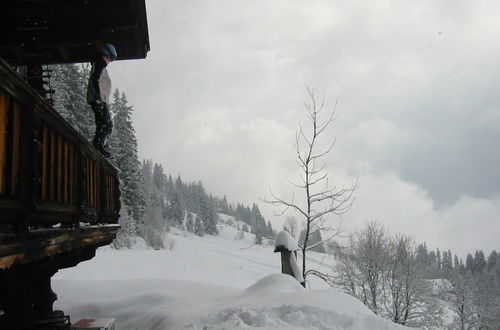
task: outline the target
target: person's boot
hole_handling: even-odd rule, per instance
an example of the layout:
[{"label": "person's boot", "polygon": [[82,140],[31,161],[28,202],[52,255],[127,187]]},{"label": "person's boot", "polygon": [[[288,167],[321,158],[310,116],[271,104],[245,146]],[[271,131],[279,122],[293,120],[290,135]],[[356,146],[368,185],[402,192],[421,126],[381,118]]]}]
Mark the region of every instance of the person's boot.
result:
[{"label": "person's boot", "polygon": [[102,143],[97,142],[96,138],[93,143],[94,146],[105,158],[110,159],[112,158],[112,156],[110,152],[104,147]]},{"label": "person's boot", "polygon": [[104,146],[100,145],[98,149],[99,152],[107,159],[112,159],[112,156],[110,152],[106,150]]}]

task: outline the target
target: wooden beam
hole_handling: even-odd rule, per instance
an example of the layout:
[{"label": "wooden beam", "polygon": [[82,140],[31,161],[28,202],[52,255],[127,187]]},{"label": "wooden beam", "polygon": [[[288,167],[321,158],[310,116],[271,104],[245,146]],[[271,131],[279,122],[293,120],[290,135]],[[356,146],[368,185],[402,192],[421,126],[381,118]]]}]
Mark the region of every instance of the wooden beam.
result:
[{"label": "wooden beam", "polygon": [[100,246],[109,244],[114,238],[119,228],[116,224],[111,226],[96,227],[68,230],[49,230],[41,232],[29,233],[23,237],[13,237],[9,238],[3,237],[0,241],[0,269],[8,269],[15,265],[28,263],[40,259],[58,254],[67,251],[72,251],[87,246]]},{"label": "wooden beam", "polygon": [[64,203],[69,203],[69,186],[70,182],[69,173],[69,144],[65,140],[64,145]]},{"label": "wooden beam", "polygon": [[48,183],[47,185],[49,175],[48,160],[49,147],[50,143],[49,136],[49,129],[47,125],[43,124],[43,139],[42,144],[43,142],[42,157],[42,171],[41,194],[41,199],[44,200],[48,199]]},{"label": "wooden beam", "polygon": [[14,102],[12,110],[13,112],[13,123],[12,127],[13,131],[12,140],[12,154],[11,177],[11,182],[10,195],[14,197],[18,195],[19,191],[19,187],[20,179],[19,175],[20,167],[20,142],[21,120],[21,111],[20,106],[18,102]]},{"label": "wooden beam", "polygon": [[56,174],[55,169],[56,163],[55,159],[56,153],[56,134],[54,130],[50,128],[50,181],[49,188],[50,194],[49,199],[53,201],[57,200],[56,199]]},{"label": "wooden beam", "polygon": [[62,203],[63,199],[63,195],[62,193],[63,187],[63,140],[62,135],[58,134],[57,148],[58,152],[57,163],[57,201]]},{"label": "wooden beam", "polygon": [[7,94],[0,90],[0,194],[5,194],[5,188],[6,174],[5,172],[7,156],[6,153],[7,129],[8,119],[9,97]]},{"label": "wooden beam", "polygon": [[70,171],[69,175],[70,179],[70,184],[69,201],[72,205],[75,201],[75,187],[76,183],[75,176],[75,169],[74,150],[74,146],[70,143],[69,155]]}]

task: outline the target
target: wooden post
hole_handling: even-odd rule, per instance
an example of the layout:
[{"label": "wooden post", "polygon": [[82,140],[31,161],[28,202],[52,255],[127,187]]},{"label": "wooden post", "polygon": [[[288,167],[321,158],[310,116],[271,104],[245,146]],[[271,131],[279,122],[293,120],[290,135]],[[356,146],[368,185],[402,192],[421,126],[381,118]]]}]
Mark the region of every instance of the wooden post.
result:
[{"label": "wooden post", "polygon": [[305,282],[299,269],[297,263],[297,250],[299,250],[299,247],[295,239],[286,231],[282,231],[277,235],[275,243],[275,253],[280,252],[281,254],[281,270],[283,274],[287,274],[293,277],[298,280],[301,285],[305,287]]},{"label": "wooden post", "polygon": [[281,255],[281,271],[283,274],[287,274],[293,276],[294,276],[293,270],[290,263],[290,257],[292,252],[285,249],[284,249],[280,251]]}]

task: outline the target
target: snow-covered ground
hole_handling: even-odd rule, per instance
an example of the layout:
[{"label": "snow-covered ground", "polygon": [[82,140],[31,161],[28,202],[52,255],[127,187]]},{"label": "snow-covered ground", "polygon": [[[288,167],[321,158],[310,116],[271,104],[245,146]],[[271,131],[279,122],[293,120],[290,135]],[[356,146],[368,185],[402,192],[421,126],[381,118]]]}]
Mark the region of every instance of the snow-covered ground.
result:
[{"label": "snow-covered ground", "polygon": [[[280,255],[273,253],[273,246],[264,247],[252,245],[253,235],[246,233],[244,239],[236,241],[237,230],[225,225],[220,235],[200,237],[177,231],[168,234],[170,243],[174,245],[171,250],[149,250],[139,247],[129,250],[116,250],[106,247],[98,249],[96,257],[75,267],[59,271],[53,278],[53,288],[59,297],[54,307],[69,313],[74,323],[81,318],[116,317],[119,330],[203,329],[406,329],[377,317],[359,301],[349,296],[331,289],[319,280],[312,281],[311,288],[305,289],[291,276],[280,274]],[[324,255],[312,253],[310,264],[327,271],[333,261]]]}]

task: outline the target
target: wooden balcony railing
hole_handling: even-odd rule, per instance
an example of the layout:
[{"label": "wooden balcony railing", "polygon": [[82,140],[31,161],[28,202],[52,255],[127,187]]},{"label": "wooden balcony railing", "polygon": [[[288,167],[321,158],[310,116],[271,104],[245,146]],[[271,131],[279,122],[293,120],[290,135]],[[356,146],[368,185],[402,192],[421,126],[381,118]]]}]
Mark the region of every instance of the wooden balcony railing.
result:
[{"label": "wooden balcony railing", "polygon": [[112,224],[118,221],[120,202],[119,182],[116,168],[105,159],[40,96],[21,79],[6,62],[0,59],[0,233],[26,233],[33,229],[50,228],[58,224],[64,228],[78,228],[81,222],[92,224]]}]

